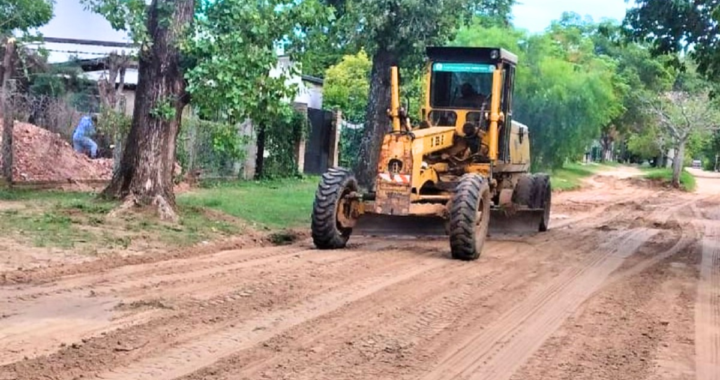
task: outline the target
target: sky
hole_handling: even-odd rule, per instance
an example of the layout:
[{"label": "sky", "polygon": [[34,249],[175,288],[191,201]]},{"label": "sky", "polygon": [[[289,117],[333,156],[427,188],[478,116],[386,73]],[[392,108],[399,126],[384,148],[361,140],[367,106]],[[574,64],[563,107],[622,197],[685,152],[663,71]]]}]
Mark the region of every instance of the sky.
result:
[{"label": "sky", "polygon": [[630,6],[623,0],[518,0],[518,4],[513,8],[513,24],[517,27],[528,30],[531,32],[541,32],[550,25],[553,20],[559,19],[563,12],[568,11],[574,12],[584,16],[591,16],[594,20],[599,21],[604,18],[611,18],[620,21],[625,17],[626,9]]},{"label": "sky", "polygon": [[[513,8],[513,23],[518,27],[534,32],[541,32],[550,25],[551,21],[559,18],[564,11],[570,11],[575,12],[583,16],[587,15],[598,21],[604,18],[622,19],[628,6],[624,0],[518,0],[519,4]],[[114,31],[106,20],[101,16],[85,10],[78,0],[56,0],[54,13],[54,17],[50,23],[39,29],[42,34],[49,37],[70,38],[130,42],[125,33]],[[46,48],[51,50],[50,62],[64,61],[72,54],[65,51],[78,51],[84,54],[76,54],[81,58],[92,58],[108,52],[114,49],[79,45],[55,44],[46,44]]]}]

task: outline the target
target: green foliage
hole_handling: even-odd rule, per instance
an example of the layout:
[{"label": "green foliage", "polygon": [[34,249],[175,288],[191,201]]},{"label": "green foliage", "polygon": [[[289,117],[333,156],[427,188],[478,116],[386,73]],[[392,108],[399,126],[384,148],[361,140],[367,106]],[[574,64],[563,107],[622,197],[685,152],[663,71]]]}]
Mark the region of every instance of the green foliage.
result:
[{"label": "green foliage", "polygon": [[[629,36],[634,39],[651,43],[655,54],[674,54],[689,51],[689,56],[697,62],[699,72],[713,79],[720,78],[720,49],[715,38],[711,38],[707,36],[717,36],[720,32],[720,9],[716,0],[637,0],[626,14],[625,23]],[[682,66],[683,62],[676,58],[672,61],[677,66]]]},{"label": "green foliage", "polygon": [[309,129],[309,121],[306,114],[291,109],[289,106],[284,108],[283,112],[279,118],[270,123],[265,126],[266,139],[265,148],[269,152],[269,156],[264,160],[264,169],[262,175],[265,178],[278,178],[301,175],[298,171],[298,165],[295,155],[297,143],[308,135]]},{"label": "green foliage", "polygon": [[361,144],[364,132],[364,128],[343,128],[341,131],[340,150],[339,159],[341,167],[349,168],[353,168],[361,158],[359,157]]},{"label": "green foliage", "polygon": [[16,30],[26,32],[31,29],[39,27],[49,22],[53,15],[53,8],[54,4],[52,0],[4,0],[0,6],[0,35],[6,35]]},{"label": "green foliage", "polygon": [[352,123],[362,123],[364,120],[364,115],[368,100],[370,72],[372,64],[364,50],[362,50],[355,55],[347,55],[343,57],[341,62],[330,67],[326,72],[323,89],[323,102],[325,107],[331,109],[337,107],[343,112],[343,118]]},{"label": "green foliage", "polygon": [[110,136],[120,135],[125,137],[130,130],[132,122],[132,118],[122,112],[120,112],[112,109],[102,108],[100,117],[98,119],[98,130]]},{"label": "green foliage", "polygon": [[709,139],[705,141],[705,144],[701,147],[701,152],[703,159],[703,167],[707,170],[714,170],[715,168],[717,155],[720,154],[720,131],[715,131]]},{"label": "green foliage", "polygon": [[202,168],[209,175],[226,176],[231,174],[233,170],[233,163],[244,160],[247,145],[250,143],[249,136],[241,135],[238,130],[238,125],[224,122],[215,122],[203,120],[196,117],[183,118],[177,150],[177,157],[182,167],[186,170],[192,170],[196,168]]},{"label": "green foliage", "polygon": [[194,28],[194,38],[186,39],[182,45],[182,50],[195,64],[186,71],[189,92],[193,95],[193,102],[202,113],[219,114],[222,118],[231,122],[241,121],[248,118],[261,125],[269,124],[283,115],[283,101],[295,94],[298,87],[287,82],[288,75],[296,73],[297,67],[291,66],[276,68],[278,61],[275,49],[279,44],[291,58],[295,56],[303,41],[299,36],[304,30],[326,19],[326,11],[314,0],[294,1],[290,0],[256,1],[237,0],[220,2],[204,0],[199,2]]},{"label": "green foliage", "polygon": [[176,110],[172,101],[168,98],[165,98],[157,100],[154,106],[150,111],[150,115],[156,119],[165,120],[170,120],[174,118],[176,114]]},{"label": "green foliage", "polygon": [[656,127],[652,128],[645,128],[639,133],[634,133],[630,135],[627,141],[628,150],[635,155],[644,160],[650,160],[658,157],[668,150],[666,142],[668,138],[664,135],[663,131]]},{"label": "green foliage", "polygon": [[338,16],[331,25],[317,33],[332,32],[325,41],[331,45],[358,50],[363,46],[372,57],[379,52],[391,52],[399,61],[403,67],[414,67],[421,63],[424,49],[428,44],[442,43],[451,36],[454,29],[477,14],[507,20],[513,0],[432,0],[428,1],[410,0],[393,1],[357,0],[324,1],[333,8]]}]

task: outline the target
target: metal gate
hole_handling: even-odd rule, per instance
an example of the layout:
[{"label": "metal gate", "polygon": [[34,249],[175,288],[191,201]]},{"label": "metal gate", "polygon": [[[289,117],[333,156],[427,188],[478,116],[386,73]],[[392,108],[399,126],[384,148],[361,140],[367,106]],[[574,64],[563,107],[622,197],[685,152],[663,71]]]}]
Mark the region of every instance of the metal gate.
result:
[{"label": "metal gate", "polygon": [[303,170],[305,174],[321,174],[327,171],[329,163],[329,159],[333,121],[333,112],[319,109],[308,108],[308,117],[310,124],[310,129],[305,149],[304,165]]}]

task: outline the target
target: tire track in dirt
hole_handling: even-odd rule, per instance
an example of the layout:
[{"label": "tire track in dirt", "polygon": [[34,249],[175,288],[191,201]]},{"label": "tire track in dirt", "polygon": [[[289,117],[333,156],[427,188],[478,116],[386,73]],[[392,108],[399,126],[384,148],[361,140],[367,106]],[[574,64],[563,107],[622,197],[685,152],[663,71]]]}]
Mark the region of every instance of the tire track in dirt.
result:
[{"label": "tire track in dirt", "polygon": [[[274,266],[267,268],[247,265],[247,271],[240,273],[223,273],[228,267],[220,265],[216,274],[200,277],[190,283],[162,283],[151,288],[143,284],[141,279],[127,279],[134,286],[124,286],[120,278],[116,278],[112,290],[125,289],[125,292],[101,292],[98,286],[66,292],[60,291],[38,299],[27,297],[27,301],[8,300],[2,309],[7,316],[0,325],[0,363],[8,364],[26,357],[33,357],[58,351],[62,344],[75,342],[117,329],[124,329],[151,321],[196,309],[210,308],[230,302],[242,302],[250,295],[244,292],[249,288],[262,291],[279,286],[286,286],[297,280],[292,273],[302,272],[312,276],[344,271],[358,265],[364,266],[365,260],[384,265],[388,270],[412,260],[411,256],[399,259],[387,255],[388,251],[378,250],[374,252],[354,251],[337,255],[313,254],[293,255],[291,259],[274,262]],[[368,244],[370,248],[387,248],[388,243]],[[421,245],[415,245],[417,253],[422,255],[425,250]],[[301,248],[290,249],[294,252],[306,252]],[[321,284],[307,288],[313,292]],[[98,289],[98,292],[88,295],[90,289]],[[127,310],[117,307],[122,305],[130,305]],[[244,259],[243,265],[249,264],[248,259]],[[81,281],[74,277],[72,281]]]},{"label": "tire track in dirt", "polygon": [[702,240],[702,256],[700,268],[700,278],[698,282],[695,321],[696,363],[696,379],[701,380],[720,380],[720,229],[715,223],[704,223],[705,234]]},{"label": "tire track in dirt", "polygon": [[[293,372],[292,378],[315,379],[346,379],[352,371],[361,371],[359,364],[353,364],[351,369],[345,366],[349,363],[356,363],[358,350],[364,355],[380,356],[391,355],[395,352],[405,352],[422,341],[434,337],[460,316],[476,308],[487,298],[497,296],[509,284],[535,272],[529,261],[539,261],[552,254],[550,250],[539,253],[532,245],[526,246],[507,241],[492,241],[478,263],[463,263],[453,262],[441,270],[426,273],[403,282],[314,320],[304,323],[269,341],[221,361],[183,379],[223,379],[240,377],[246,379],[283,377],[282,373],[272,373],[281,367],[286,375]],[[581,251],[589,247],[588,241],[557,233],[556,243],[563,244],[569,249]],[[389,375],[393,370],[378,363],[370,367]],[[371,347],[365,345],[367,340],[376,341]],[[436,246],[444,248],[444,242],[435,242]]]},{"label": "tire track in dirt", "polygon": [[669,221],[677,221],[677,225],[680,230],[680,235],[676,243],[668,249],[654,254],[650,257],[637,263],[626,269],[620,270],[613,274],[609,280],[605,283],[604,287],[613,285],[615,283],[636,275],[660,263],[686,249],[696,242],[700,235],[692,223],[686,222],[681,223],[676,215],[679,211],[689,207],[693,216],[699,215],[695,207],[696,201],[684,201],[679,204],[674,205],[654,211],[645,219],[653,222],[656,224],[666,225]]},{"label": "tire track in dirt", "polygon": [[495,323],[471,335],[440,361],[438,366],[421,379],[426,380],[457,379],[508,379],[542,344],[585,299],[592,294],[623,261],[657,232],[646,229],[624,231],[591,254],[584,266],[569,269],[541,290],[527,298],[497,319]]},{"label": "tire track in dirt", "polygon": [[146,284],[158,284],[168,279],[183,277],[187,279],[207,276],[230,267],[236,267],[240,268],[258,264],[271,263],[273,259],[292,256],[307,249],[299,246],[282,247],[259,249],[251,249],[244,251],[228,251],[209,257],[173,260],[147,265],[142,264],[116,268],[105,272],[86,275],[75,275],[59,279],[52,283],[39,286],[0,287],[0,298],[35,299],[48,295],[71,292],[91,288],[97,291],[104,289],[112,289],[122,285],[134,284],[132,280]]},{"label": "tire track in dirt", "polygon": [[353,302],[393,285],[419,275],[427,271],[447,265],[448,261],[438,258],[420,261],[407,270],[371,277],[347,287],[329,292],[290,308],[246,321],[240,326],[232,327],[177,347],[170,348],[159,357],[147,358],[124,368],[117,368],[111,371],[97,376],[97,378],[109,380],[114,379],[150,379],[154,380],[175,378],[195,371],[211,364],[223,357],[227,356],[270,338],[304,322],[335,310],[348,303]]},{"label": "tire track in dirt", "polygon": [[[499,314],[485,312],[485,302],[523,293],[543,277],[553,276],[551,272],[537,271],[537,265],[544,261],[554,261],[560,254],[553,247],[561,246],[577,254],[593,249],[599,233],[591,228],[583,230],[576,236],[557,231],[532,237],[523,244],[513,241],[492,241],[480,264],[468,266],[463,275],[451,276],[449,281],[424,281],[423,284],[432,284],[427,295],[419,298],[416,290],[393,287],[394,298],[374,297],[366,303],[360,302],[329,320],[314,320],[298,331],[291,332],[281,340],[271,343],[268,350],[256,349],[203,370],[184,379],[234,379],[239,375],[244,379],[267,378],[280,378],[291,373],[290,378],[306,379],[405,378],[403,374],[419,364],[415,347],[423,347],[467,315],[477,314],[475,319],[490,322]],[[262,359],[251,359],[256,355],[273,355]],[[418,283],[424,279],[417,277],[411,282]],[[539,247],[548,245],[547,250],[538,251]],[[275,352],[272,347],[283,347]],[[386,363],[395,363],[390,368]],[[383,310],[392,310],[389,314]]]},{"label": "tire track in dirt", "polygon": [[[286,367],[293,353],[307,352],[317,346],[324,346],[323,351],[329,351],[330,355],[340,347],[346,346],[356,336],[366,331],[358,329],[358,324],[369,326],[375,334],[389,325],[402,321],[403,333],[392,335],[408,339],[414,334],[426,334],[434,331],[442,318],[453,312],[457,312],[471,296],[479,297],[501,286],[503,280],[513,275],[509,268],[536,252],[529,250],[520,254],[514,250],[515,244],[504,242],[494,242],[488,245],[485,257],[500,255],[508,260],[502,262],[502,267],[485,265],[479,266],[475,263],[450,262],[443,270],[428,272],[387,288],[371,297],[365,298],[327,315],[307,323],[287,333],[285,338],[277,344],[286,348],[281,353],[247,363],[237,370],[246,378],[262,377],[266,371],[280,365]],[[225,372],[232,367],[219,364],[209,371],[216,373],[220,371]],[[306,358],[301,366],[306,367],[311,358]],[[200,372],[191,378],[205,378]],[[462,283],[461,290],[456,287],[458,281]],[[325,363],[325,359],[316,359],[318,361]],[[415,310],[422,304],[421,311]]]}]

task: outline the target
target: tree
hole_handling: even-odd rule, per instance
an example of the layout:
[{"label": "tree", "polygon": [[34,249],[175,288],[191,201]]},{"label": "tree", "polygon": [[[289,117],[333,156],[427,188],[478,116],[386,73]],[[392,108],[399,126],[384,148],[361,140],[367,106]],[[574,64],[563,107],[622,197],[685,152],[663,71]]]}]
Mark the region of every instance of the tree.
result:
[{"label": "tree", "polygon": [[[655,167],[661,167],[666,153],[671,148],[670,143],[670,139],[663,129],[655,123],[648,125],[640,131],[634,132],[627,137],[627,148],[633,155],[642,160],[655,161]],[[643,112],[650,115],[650,112]]]},{"label": "tree", "polygon": [[277,76],[270,74],[277,61],[276,49],[282,45],[292,56],[294,47],[307,27],[323,20],[325,14],[316,1],[270,0],[231,0],[218,2],[209,0],[154,0],[147,8],[143,0],[85,0],[88,7],[106,16],[115,29],[128,30],[135,40],[142,44],[139,62],[139,81],[131,130],[128,135],[120,167],[103,194],[126,200],[125,204],[156,205],[162,218],[177,219],[172,177],[175,160],[175,147],[182,110],[191,100],[201,115],[211,115],[223,122],[234,123],[250,118],[260,126],[286,113],[283,104],[296,88],[286,83],[287,75],[296,71],[295,67],[284,67]]},{"label": "tree", "polygon": [[361,186],[369,188],[373,187],[382,137],[388,130],[389,122],[386,111],[390,103],[390,66],[401,65],[405,71],[417,68],[422,61],[425,45],[443,43],[452,35],[454,29],[476,14],[496,15],[505,19],[514,0],[430,0],[426,1],[408,0],[386,1],[364,0],[334,0],[325,2],[338,13],[337,21],[326,30],[333,30],[335,35],[328,41],[332,45],[365,47],[371,58],[372,66],[370,77],[369,99],[365,113],[365,131],[359,155],[364,159],[359,160],[356,170],[357,177]]},{"label": "tree", "polygon": [[10,78],[15,64],[14,60],[17,49],[16,40],[12,35],[15,31],[26,32],[30,29],[46,24],[53,16],[53,3],[49,0],[9,0],[0,5],[0,36],[3,45],[2,64],[0,71],[0,80],[2,84],[2,95],[0,111],[3,117],[3,140],[2,144],[3,176],[8,184],[12,184],[13,150],[13,130],[14,126],[13,111],[10,99]]},{"label": "tree", "polygon": [[684,164],[686,148],[689,139],[697,134],[706,134],[720,127],[720,113],[715,102],[711,101],[706,92],[695,94],[685,91],[673,91],[658,99],[648,102],[648,108],[657,119],[659,124],[672,139],[672,146],[675,151],[673,162],[673,170],[672,185],[676,187],[680,186],[679,180]]},{"label": "tree", "polygon": [[[654,126],[654,120],[645,110],[643,99],[649,99],[669,90],[677,73],[666,64],[671,60],[670,56],[664,55],[653,57],[648,46],[639,43],[629,42],[624,39],[621,25],[612,21],[604,21],[597,25],[596,30],[590,33],[594,43],[596,54],[610,57],[617,62],[616,87],[623,103],[623,111],[602,128],[600,142],[603,149],[603,158],[609,157],[609,151],[614,143],[633,135],[640,134],[645,136],[654,135],[654,131],[645,131]],[[636,147],[639,140],[635,139],[632,146]]]},{"label": "tree", "polygon": [[147,10],[147,32],[152,43],[142,46],[139,58],[139,77],[132,124],[120,165],[107,188],[102,192],[106,195],[126,200],[126,205],[154,205],[162,219],[177,220],[173,187],[173,174],[175,159],[175,146],[180,124],[181,112],[189,100],[185,90],[185,83],[181,66],[181,56],[178,47],[180,41],[189,29],[193,18],[194,6],[193,0],[153,0]]},{"label": "tree", "polygon": [[120,102],[125,84],[125,74],[131,58],[123,52],[122,55],[112,51],[105,60],[105,65],[107,69],[107,73],[97,82],[98,90],[102,106],[103,116],[101,124],[107,127],[106,131],[110,133],[114,146],[113,150],[114,170],[118,170],[122,157],[122,146],[124,137],[127,132],[126,120],[123,116],[126,109],[121,109],[125,104]]},{"label": "tree", "polygon": [[[720,8],[716,0],[636,0],[632,9],[628,10],[625,20],[626,29],[629,37],[636,40],[649,42],[653,47],[653,52],[657,55],[685,52],[689,52],[689,56],[698,63],[698,71],[709,78],[715,79],[720,78],[720,47],[717,43],[717,36],[720,32]],[[676,57],[673,63],[677,66],[682,66],[682,61]]]},{"label": "tree", "polygon": [[369,77],[372,64],[364,50],[354,55],[347,55],[343,57],[341,62],[332,66],[326,71],[323,92],[323,100],[326,105],[331,108],[337,107],[342,110],[344,118],[352,123],[360,123],[364,120],[366,107],[368,103],[369,81]]},{"label": "tree", "polygon": [[0,114],[2,114],[3,129],[2,138],[2,149],[3,177],[8,185],[12,185],[13,179],[13,133],[14,123],[13,110],[10,104],[10,87],[9,80],[12,74],[12,58],[14,54],[15,46],[15,42],[13,38],[9,38],[4,48],[4,55],[2,65],[0,68],[0,90],[3,92],[0,95]]},{"label": "tree", "polygon": [[50,0],[6,0],[0,7],[0,35],[6,36],[15,31],[19,31],[26,32],[31,29],[41,26],[49,22],[53,15],[53,2]]}]

